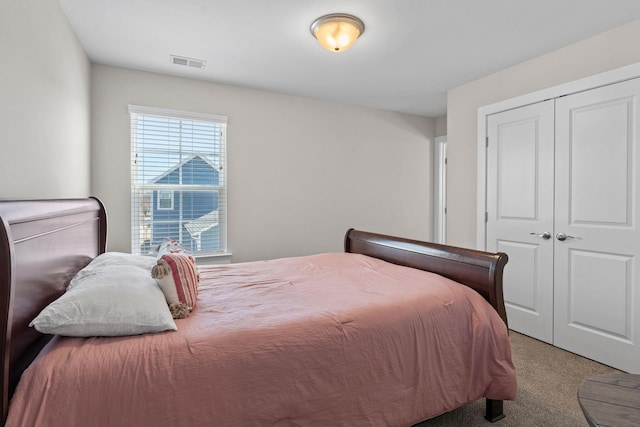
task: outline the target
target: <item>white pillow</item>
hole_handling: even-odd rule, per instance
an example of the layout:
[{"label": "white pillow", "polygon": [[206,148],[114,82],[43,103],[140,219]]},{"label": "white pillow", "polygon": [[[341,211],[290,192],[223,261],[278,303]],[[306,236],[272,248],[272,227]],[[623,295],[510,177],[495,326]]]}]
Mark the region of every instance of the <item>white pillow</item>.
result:
[{"label": "white pillow", "polygon": [[156,259],[151,256],[139,255],[135,255],[127,253],[115,252],[107,252],[97,256],[86,266],[82,269],[73,277],[68,286],[67,290],[82,282],[86,276],[101,274],[102,269],[115,265],[120,266],[124,265],[137,267],[145,270],[150,271],[156,263]]},{"label": "white pillow", "polygon": [[97,257],[74,277],[65,293],[46,307],[30,324],[42,333],[81,337],[96,336],[118,336],[143,334],[177,329],[161,289],[150,275],[150,271],[155,263],[155,258],[121,253],[109,252]]}]

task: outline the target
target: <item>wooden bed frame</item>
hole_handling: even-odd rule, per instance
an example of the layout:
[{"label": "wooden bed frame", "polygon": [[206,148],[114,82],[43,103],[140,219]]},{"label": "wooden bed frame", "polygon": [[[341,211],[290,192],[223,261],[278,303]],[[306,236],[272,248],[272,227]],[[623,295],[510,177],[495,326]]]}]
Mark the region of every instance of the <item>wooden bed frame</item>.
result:
[{"label": "wooden bed frame", "polygon": [[[38,333],[27,325],[43,308],[62,294],[73,276],[106,248],[106,214],[103,204],[95,198],[80,199],[0,201],[0,392],[3,425],[8,412],[9,401],[23,372],[53,336]],[[482,295],[497,311],[503,320],[507,322],[502,291],[502,273],[507,260],[506,254],[484,252],[381,235],[351,229],[346,232],[344,244],[346,252],[365,254],[397,264],[434,272],[471,287]],[[496,421],[504,417],[502,400],[486,399],[486,419]]]}]

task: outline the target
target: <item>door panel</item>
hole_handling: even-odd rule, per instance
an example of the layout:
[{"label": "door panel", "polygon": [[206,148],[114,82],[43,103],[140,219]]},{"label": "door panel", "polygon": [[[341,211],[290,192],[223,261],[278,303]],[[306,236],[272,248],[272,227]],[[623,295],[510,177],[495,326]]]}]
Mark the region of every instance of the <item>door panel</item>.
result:
[{"label": "door panel", "polygon": [[553,234],[553,203],[554,109],[552,100],[488,116],[487,179],[487,203],[486,244],[487,250],[506,252],[510,257],[504,273],[504,294],[510,328],[550,343],[553,337],[553,239],[546,240],[540,237],[545,232]]},{"label": "door panel", "polygon": [[639,321],[640,291],[637,274],[640,268],[640,239],[638,202],[640,198],[640,188],[637,184],[638,138],[640,131],[640,116],[638,106],[640,94],[640,80],[636,79],[560,98],[556,101],[555,233],[563,233],[569,236],[566,240],[555,240],[554,275],[554,344],[558,346],[623,370],[640,372],[640,328],[636,327]]},{"label": "door panel", "polygon": [[497,251],[503,252],[508,254],[510,267],[509,274],[509,282],[518,284],[518,286],[510,285],[507,293],[509,297],[508,302],[509,306],[514,310],[524,311],[531,315],[538,316],[540,312],[545,310],[540,307],[540,302],[536,295],[539,293],[538,287],[536,269],[539,265],[539,245],[517,242],[497,241]]},{"label": "door panel", "polygon": [[[629,126],[632,122],[633,98],[626,97],[609,102],[594,103],[582,108],[572,107],[570,112],[564,111],[562,114],[570,116],[570,146],[559,148],[565,150],[568,157],[570,170],[563,170],[567,167],[560,164],[564,176],[568,178],[571,205],[569,221],[574,224],[587,224],[598,225],[602,223],[628,225],[629,201],[629,190],[632,185],[628,162],[633,145],[633,141]],[[561,106],[566,105],[569,100],[561,102]]]},{"label": "door panel", "polygon": [[[631,318],[628,303],[630,301],[632,285],[630,272],[632,257],[595,253],[577,250],[570,250],[569,255],[571,266],[569,275],[568,306],[565,310],[569,312],[568,320],[570,326],[580,328],[596,334],[607,335],[612,338],[631,339]],[[607,282],[609,286],[602,286]]]}]

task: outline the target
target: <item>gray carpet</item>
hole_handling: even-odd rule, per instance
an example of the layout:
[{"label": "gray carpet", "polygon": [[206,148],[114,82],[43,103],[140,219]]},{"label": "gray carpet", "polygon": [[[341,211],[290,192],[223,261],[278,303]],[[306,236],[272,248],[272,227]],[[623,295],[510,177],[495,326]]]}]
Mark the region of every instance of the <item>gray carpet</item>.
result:
[{"label": "gray carpet", "polygon": [[577,401],[577,388],[583,380],[591,376],[619,371],[512,331],[510,334],[513,358],[518,380],[518,398],[514,401],[504,401],[505,419],[492,424],[484,419],[484,399],[468,404],[461,408],[427,421],[420,423],[415,427],[438,427],[442,426],[469,427],[481,426],[510,427],[546,426],[571,427],[583,427],[587,425]]}]

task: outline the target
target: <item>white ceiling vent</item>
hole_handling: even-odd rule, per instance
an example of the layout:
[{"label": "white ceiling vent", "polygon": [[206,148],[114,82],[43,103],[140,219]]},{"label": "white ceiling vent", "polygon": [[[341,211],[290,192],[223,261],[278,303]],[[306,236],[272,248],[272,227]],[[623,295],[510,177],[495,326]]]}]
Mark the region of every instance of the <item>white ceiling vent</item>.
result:
[{"label": "white ceiling vent", "polygon": [[174,55],[170,55],[171,63],[178,65],[186,66],[194,68],[203,69],[206,65],[206,61],[202,60],[178,56]]}]

